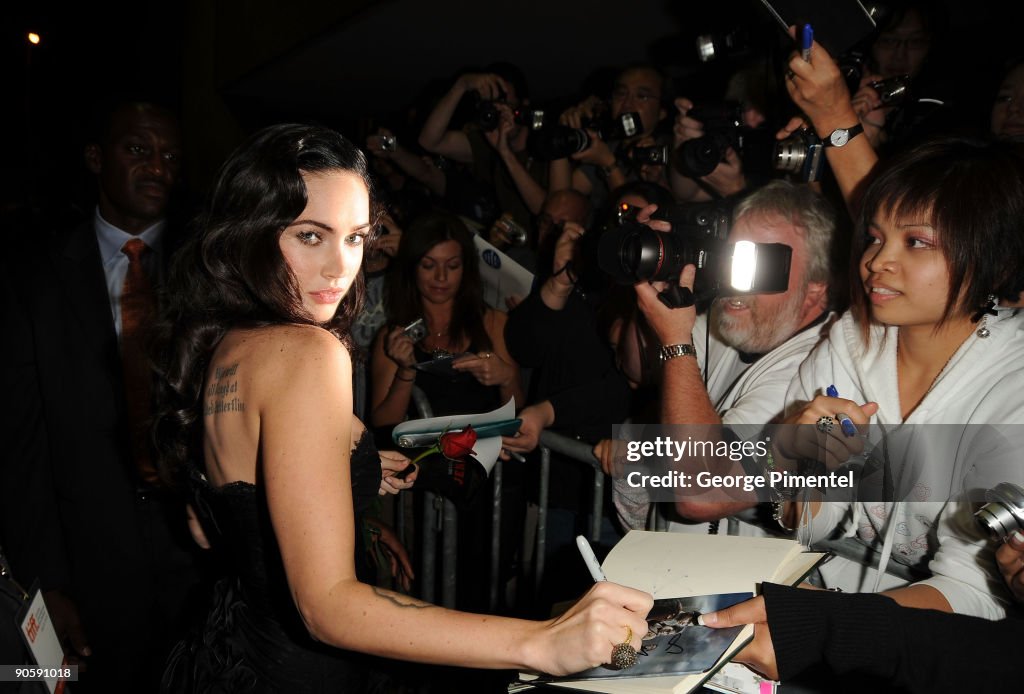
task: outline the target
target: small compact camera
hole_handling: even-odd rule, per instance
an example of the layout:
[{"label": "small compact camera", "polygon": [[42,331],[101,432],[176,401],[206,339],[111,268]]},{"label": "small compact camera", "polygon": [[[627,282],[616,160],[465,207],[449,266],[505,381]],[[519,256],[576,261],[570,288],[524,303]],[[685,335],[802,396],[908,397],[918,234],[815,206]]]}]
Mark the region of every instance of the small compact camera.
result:
[{"label": "small compact camera", "polygon": [[392,135],[372,135],[367,138],[368,148],[372,150],[387,151],[391,152],[396,151],[397,144],[396,137]]},{"label": "small compact camera", "polygon": [[975,515],[981,525],[986,528],[992,537],[1000,541],[1005,541],[1007,537],[1017,530],[1024,530],[1024,488],[1012,483],[1004,482],[985,492],[985,497],[988,503],[977,511]]},{"label": "small compact camera", "polygon": [[411,339],[415,343],[420,341],[427,335],[427,330],[423,319],[419,318],[409,324],[403,328],[403,333]]},{"label": "small compact camera", "polygon": [[910,86],[910,75],[899,75],[876,81],[870,82],[869,86],[877,92],[880,101],[883,106],[899,106],[903,104],[908,95],[908,90]]},{"label": "small compact camera", "polygon": [[629,157],[635,163],[641,165],[666,165],[669,161],[669,149],[667,145],[657,145],[645,147],[633,147],[630,152]]},{"label": "small compact camera", "polygon": [[519,224],[506,212],[494,222],[495,226],[502,231],[512,245],[521,246],[526,244],[528,236],[527,230]]}]

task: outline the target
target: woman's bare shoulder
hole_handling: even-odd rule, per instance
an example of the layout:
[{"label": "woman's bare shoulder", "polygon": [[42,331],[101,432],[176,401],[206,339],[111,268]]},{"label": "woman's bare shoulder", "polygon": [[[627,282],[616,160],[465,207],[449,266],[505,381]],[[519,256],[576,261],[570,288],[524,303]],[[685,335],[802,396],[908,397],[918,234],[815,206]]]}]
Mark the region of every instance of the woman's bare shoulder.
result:
[{"label": "woman's bare shoulder", "polygon": [[280,377],[295,377],[306,368],[323,369],[325,364],[333,364],[346,369],[350,368],[350,359],[346,347],[335,335],[317,326],[292,324],[282,324],[249,329],[232,330],[225,337],[214,356],[214,361],[246,362],[250,367],[250,373],[259,374],[261,380],[275,380]]},{"label": "woman's bare shoulder", "polygon": [[335,335],[324,329],[317,326],[296,324],[278,324],[239,332],[239,337],[248,342],[254,357],[265,356],[272,358],[277,358],[290,352],[336,354],[348,352],[345,346]]}]

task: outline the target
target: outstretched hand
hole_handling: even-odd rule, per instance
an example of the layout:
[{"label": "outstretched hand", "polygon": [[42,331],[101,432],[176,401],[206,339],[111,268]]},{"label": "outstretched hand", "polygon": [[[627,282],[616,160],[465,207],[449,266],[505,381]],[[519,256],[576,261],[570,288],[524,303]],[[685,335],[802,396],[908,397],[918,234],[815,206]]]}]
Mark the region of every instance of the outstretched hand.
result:
[{"label": "outstretched hand", "polygon": [[754,639],[732,659],[742,663],[771,680],[778,680],[778,668],[770,631],[767,622],[766,608],[763,596],[759,596],[752,599],[716,612],[701,615],[699,623],[711,628],[723,628],[754,624]]}]

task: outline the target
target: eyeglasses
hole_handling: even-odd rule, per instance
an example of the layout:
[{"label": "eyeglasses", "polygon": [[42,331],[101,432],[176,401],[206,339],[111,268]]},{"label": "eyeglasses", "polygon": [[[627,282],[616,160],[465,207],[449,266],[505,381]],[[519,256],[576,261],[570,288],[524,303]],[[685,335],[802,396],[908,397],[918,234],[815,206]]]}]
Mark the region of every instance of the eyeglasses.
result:
[{"label": "eyeglasses", "polygon": [[918,51],[925,50],[930,46],[930,39],[922,37],[914,37],[882,36],[877,39],[875,43],[876,47],[887,50],[895,50],[902,46],[904,46],[910,50]]}]

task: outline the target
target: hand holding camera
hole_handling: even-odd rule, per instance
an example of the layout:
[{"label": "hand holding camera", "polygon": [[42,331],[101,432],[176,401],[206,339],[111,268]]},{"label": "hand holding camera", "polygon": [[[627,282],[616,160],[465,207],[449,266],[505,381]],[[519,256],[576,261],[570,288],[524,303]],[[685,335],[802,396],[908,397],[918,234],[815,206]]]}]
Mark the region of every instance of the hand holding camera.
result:
[{"label": "hand holding camera", "polygon": [[570,288],[574,284],[575,272],[572,267],[574,259],[577,255],[578,242],[585,233],[585,229],[575,222],[567,221],[564,225],[562,232],[555,245],[552,280],[563,288]]},{"label": "hand holding camera", "polygon": [[422,318],[417,320],[404,327],[394,327],[389,331],[385,340],[384,349],[386,355],[397,364],[400,369],[407,369],[411,370],[416,362],[414,351],[414,344],[426,337],[426,328]]},{"label": "hand holding camera", "polygon": [[673,145],[676,149],[685,142],[689,140],[700,138],[704,135],[704,128],[702,123],[688,115],[690,111],[694,108],[694,103],[689,99],[685,97],[679,97],[674,100],[674,104],[677,112],[673,129],[673,134],[674,138]]},{"label": "hand holding camera", "polygon": [[591,95],[579,104],[564,111],[559,118],[559,124],[565,126],[575,129],[580,129],[597,118],[598,114],[605,108],[603,103],[598,97]]},{"label": "hand holding camera", "polygon": [[464,91],[473,91],[477,93],[481,100],[491,101],[504,99],[511,90],[507,82],[498,75],[489,73],[468,73],[459,77],[457,84]]}]

